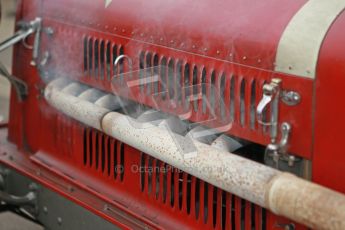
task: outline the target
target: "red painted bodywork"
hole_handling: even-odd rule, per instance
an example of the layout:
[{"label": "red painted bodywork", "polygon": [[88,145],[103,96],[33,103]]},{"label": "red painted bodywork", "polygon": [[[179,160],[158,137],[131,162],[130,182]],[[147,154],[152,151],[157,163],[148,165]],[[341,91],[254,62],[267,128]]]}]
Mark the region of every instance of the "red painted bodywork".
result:
[{"label": "red painted bodywork", "polygon": [[[306,1],[270,0],[253,2],[249,0],[235,1],[140,1],[136,0],[122,1],[114,0],[107,9],[102,1],[79,0],[26,0],[19,5],[17,19],[30,20],[41,15],[45,27],[53,27],[54,33],[53,37],[43,36],[41,50],[48,50],[52,55],[45,70],[47,75],[69,77],[103,90],[111,91],[111,85],[105,73],[95,69],[95,58],[84,60],[84,40],[95,48],[95,41],[116,47],[117,56],[123,47],[124,53],[132,57],[135,69],[139,68],[139,57],[142,52],[145,57],[157,55],[159,64],[172,61],[176,71],[178,62],[184,67],[187,63],[198,70],[197,83],[202,81],[202,70],[206,70],[206,82],[211,83],[214,70],[216,87],[221,88],[221,76],[225,76],[224,99],[227,105],[233,102],[236,109],[240,107],[241,82],[245,80],[245,119],[241,124],[239,108],[235,111],[234,124],[228,134],[265,145],[269,142],[269,136],[256,121],[253,128],[250,124],[253,93],[256,106],[260,99],[262,84],[274,77],[283,79],[283,88],[299,92],[302,97],[301,103],[293,108],[282,104],[279,120],[292,123],[292,131],[290,151],[294,154],[311,160],[313,167],[313,180],[341,192],[345,192],[344,158],[341,147],[342,131],[345,127],[341,119],[345,106],[341,99],[341,87],[344,83],[345,61],[343,55],[345,50],[343,29],[345,22],[344,14],[337,20],[326,39],[321,51],[316,80],[302,78],[274,72],[274,61],[279,40],[287,24]],[[18,102],[15,93],[11,93],[11,112],[8,138],[20,150],[13,153],[17,161],[9,162],[7,157],[0,157],[0,161],[35,179],[117,225],[122,224],[117,218],[101,210],[101,202],[120,208],[124,214],[140,220],[152,228],[241,229],[241,215],[245,215],[245,229],[262,229],[262,209],[209,185],[207,194],[203,182],[184,173],[179,174],[170,171],[166,174],[144,174],[145,180],[141,181],[140,174],[131,172],[131,166],[143,164],[148,167],[154,164],[163,164],[132,148],[67,118],[49,106],[43,99],[40,91],[45,85],[45,79],[41,79],[36,68],[30,66],[31,51],[18,44],[15,48],[13,73],[27,82],[29,86],[29,97],[23,102]],[[42,170],[80,188],[83,193],[99,197],[94,207],[92,196],[76,201],[76,197],[34,173],[38,170]],[[266,225],[267,229],[277,228],[277,224],[289,223],[284,219],[267,212]],[[209,207],[216,203],[215,212],[201,208],[198,214],[193,206],[199,198],[203,207],[206,193]],[[115,166],[111,163],[116,159],[125,169],[124,175],[116,177]],[[194,111],[190,121],[198,121],[207,117],[199,111]],[[11,144],[3,142],[0,148],[10,154],[13,149]],[[235,101],[230,101],[230,84],[234,84]],[[148,105],[152,105],[152,101],[144,95],[137,95]],[[191,195],[200,192],[200,197],[187,198],[189,185]],[[158,181],[162,181],[156,195],[152,191]],[[197,217],[207,213],[207,224]],[[163,179],[168,185],[163,195]],[[172,203],[164,201],[170,197],[176,197]],[[175,109],[164,108],[166,112],[175,113]],[[222,218],[222,212],[229,214],[228,218]],[[103,162],[104,166],[96,165],[96,161]],[[251,214],[253,208],[255,217],[248,218]],[[110,145],[109,149],[103,147],[103,143]],[[181,205],[177,198],[182,194]],[[112,68],[108,74],[116,74]],[[153,181],[149,189],[148,179]],[[191,206],[187,211],[187,200]],[[255,94],[251,89],[255,84]],[[111,64],[115,58],[111,55]],[[299,230],[305,227],[297,226]]]},{"label": "red painted bodywork", "polygon": [[345,193],[345,151],[342,144],[345,136],[345,124],[344,120],[345,106],[343,91],[343,86],[345,82],[345,46],[344,42],[345,37],[345,33],[343,29],[345,25],[345,15],[341,14],[330,30],[327,37],[321,49],[317,71],[318,75],[315,84],[315,105],[314,109],[315,115],[314,141],[313,148],[314,155],[313,168],[313,178],[316,182]]}]

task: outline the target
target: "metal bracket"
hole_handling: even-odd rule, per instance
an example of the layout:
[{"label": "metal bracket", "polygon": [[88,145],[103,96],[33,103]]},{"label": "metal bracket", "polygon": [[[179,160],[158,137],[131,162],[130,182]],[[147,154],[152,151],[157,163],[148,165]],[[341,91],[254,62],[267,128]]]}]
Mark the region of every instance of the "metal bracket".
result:
[{"label": "metal bracket", "polygon": [[[291,91],[285,91],[281,88],[282,80],[276,78],[272,79],[270,83],[263,86],[263,96],[257,108],[257,112],[258,122],[263,125],[270,127],[270,133],[271,143],[267,146],[266,150],[266,154],[272,157],[278,169],[278,164],[281,159],[287,160],[290,167],[294,166],[295,158],[287,153],[288,149],[290,133],[291,133],[291,126],[288,122],[283,122],[280,128],[281,134],[281,138],[278,142],[277,140],[279,125],[278,119],[279,117],[279,105],[280,99],[286,104],[290,106],[294,106],[298,104],[301,100],[300,96],[297,92]],[[263,121],[264,113],[270,105],[270,121]]]},{"label": "metal bracket", "polygon": [[[20,28],[13,36],[0,43],[0,52],[1,52],[21,41],[24,42],[26,38],[30,35],[35,33],[35,39],[33,47],[27,47],[33,49],[32,60],[32,64],[35,64],[38,58],[40,42],[40,35],[42,22],[41,18],[36,18],[36,19],[27,23],[21,22],[17,24]],[[10,74],[6,69],[4,65],[0,63],[0,74],[7,78],[14,87],[17,93],[18,98],[20,101],[24,100],[28,93],[28,87],[26,83],[18,78]]]},{"label": "metal bracket", "polygon": [[32,21],[28,22],[19,22],[18,25],[20,28],[14,35],[4,41],[0,43],[0,52],[1,52],[14,45],[19,42],[25,42],[25,39],[30,35],[35,33],[34,43],[33,47],[26,46],[28,49],[33,48],[32,59],[31,65],[36,66],[36,62],[38,58],[41,37],[40,37],[42,26],[42,20],[41,18],[37,18]]},{"label": "metal bracket", "polygon": [[280,160],[283,160],[287,162],[289,167],[293,167],[296,160],[297,160],[294,156],[290,155],[287,151],[289,146],[289,139],[291,131],[291,125],[288,123],[284,122],[281,126],[281,138],[279,143],[270,143],[267,147],[265,153],[268,157],[271,157],[276,165],[276,168],[279,168],[279,164]]},{"label": "metal bracket", "polygon": [[[45,34],[50,35],[54,33],[53,29],[49,27],[45,28],[42,28],[42,19],[38,17],[30,22],[19,22],[18,24],[19,30],[12,36],[4,41],[0,43],[0,53],[10,47],[18,43],[18,42],[22,42],[25,48],[32,49],[32,59],[30,63],[32,66],[36,66],[40,71],[44,65],[46,65],[50,57],[49,51],[44,52],[40,61],[39,58],[40,49],[41,41],[41,32],[47,33]],[[28,87],[26,83],[20,79],[12,75],[6,70],[5,66],[0,63],[0,74],[7,78],[14,87],[17,93],[19,101],[23,101],[28,94]],[[27,44],[26,40],[28,36],[33,35],[31,34],[35,34],[33,46]]]},{"label": "metal bracket", "polygon": [[[270,130],[271,142],[275,143],[277,136],[278,130],[277,129],[278,124],[279,106],[280,91],[281,79],[272,79],[271,83],[269,84],[265,84],[263,87],[263,97],[260,102],[257,108],[257,112],[258,122],[263,125],[268,126],[270,126]],[[270,121],[267,121],[269,122],[263,120],[263,114],[266,109],[269,104],[271,108],[271,112]]]}]

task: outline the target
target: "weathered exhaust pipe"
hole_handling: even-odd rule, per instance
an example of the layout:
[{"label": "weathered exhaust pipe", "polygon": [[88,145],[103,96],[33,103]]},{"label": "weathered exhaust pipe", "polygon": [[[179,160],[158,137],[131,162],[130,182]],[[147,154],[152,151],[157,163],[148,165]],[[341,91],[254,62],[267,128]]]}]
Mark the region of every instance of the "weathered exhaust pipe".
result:
[{"label": "weathered exhaust pipe", "polygon": [[345,195],[302,179],[288,173],[281,172],[266,166],[238,156],[216,147],[193,140],[197,153],[196,157],[185,159],[176,144],[176,139],[183,141],[183,136],[177,134],[173,136],[170,131],[161,126],[149,125],[145,128],[137,128],[143,125],[137,120],[125,115],[112,111],[120,107],[116,97],[78,83],[72,83],[65,79],[59,79],[50,83],[45,90],[45,97],[49,104],[69,116],[87,125],[95,128],[156,158],[225,190],[270,210],[274,213],[288,218],[314,229],[324,229],[341,230],[345,229]]}]

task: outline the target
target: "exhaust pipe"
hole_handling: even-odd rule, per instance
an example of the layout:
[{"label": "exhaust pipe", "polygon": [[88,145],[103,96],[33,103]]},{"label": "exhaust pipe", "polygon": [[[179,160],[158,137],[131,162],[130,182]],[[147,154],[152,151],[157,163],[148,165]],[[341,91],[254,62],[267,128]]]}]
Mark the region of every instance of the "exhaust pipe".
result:
[{"label": "exhaust pipe", "polygon": [[119,98],[115,96],[66,79],[56,79],[46,87],[45,97],[49,104],[65,114],[89,126],[99,130],[133,147],[222,189],[268,209],[278,215],[285,217],[314,229],[324,229],[341,230],[345,229],[345,196],[342,194],[316,184],[252,161],[230,153],[229,149],[216,147],[217,145],[202,143],[196,140],[192,140],[198,153],[192,158],[185,158],[176,144],[176,140],[183,142],[186,137],[178,134],[173,134],[163,125],[148,125],[144,128],[139,128],[144,125],[138,120],[114,111],[120,108]]}]

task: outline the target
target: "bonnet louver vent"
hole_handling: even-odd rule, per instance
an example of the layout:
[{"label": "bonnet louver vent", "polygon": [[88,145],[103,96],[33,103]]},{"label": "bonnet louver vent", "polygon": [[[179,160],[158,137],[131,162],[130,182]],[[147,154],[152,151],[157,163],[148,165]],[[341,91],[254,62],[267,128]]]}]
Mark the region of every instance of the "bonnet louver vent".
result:
[{"label": "bonnet louver vent", "polygon": [[112,75],[113,76],[116,74],[123,73],[123,63],[121,62],[116,70],[113,64],[118,56],[124,54],[124,49],[122,45],[116,44],[112,42],[96,38],[90,37],[85,37],[83,46],[84,48],[84,73],[88,75],[97,79],[105,79],[110,80]]},{"label": "bonnet louver vent", "polygon": [[[129,173],[126,178],[137,178],[137,182],[133,181],[126,181],[132,184],[130,194],[136,188],[140,189],[141,194],[159,206],[162,212],[172,213],[187,216],[192,219],[195,225],[205,229],[217,229],[221,230],[230,229],[258,229],[263,230],[267,229],[267,215],[266,210],[234,195],[224,191],[206,182],[144,153],[140,153],[140,159],[137,166],[133,168],[133,158],[129,161],[125,160],[128,146],[98,131],[91,128],[83,128],[83,164],[86,170],[91,170],[104,178],[113,180],[120,183],[115,184],[120,187],[125,178],[125,171]],[[141,169],[136,171],[127,170],[131,168]],[[134,186],[136,182],[141,186]]]},{"label": "bonnet louver vent", "polygon": [[[179,106],[186,108],[193,108],[193,112],[209,116],[209,112],[206,108],[205,99],[200,102],[194,99],[191,103],[188,99],[191,95],[201,94],[206,96],[212,110],[215,111],[222,120],[232,121],[243,128],[249,128],[254,131],[260,129],[256,121],[256,105],[259,99],[258,90],[262,88],[263,82],[256,81],[254,77],[246,76],[239,76],[219,70],[209,69],[203,66],[201,67],[195,64],[163,56],[149,52],[141,52],[139,56],[139,61],[140,77],[144,79],[148,76],[158,75],[160,78],[160,82],[146,83],[141,86],[141,92],[146,95],[161,92],[161,96],[163,100],[175,100]],[[220,98],[223,98],[223,103],[220,102]]]},{"label": "bonnet louver vent", "polygon": [[141,153],[140,187],[142,192],[159,203],[164,204],[167,209],[172,209],[182,214],[190,216],[202,225],[207,226],[211,229],[266,229],[266,211],[260,207],[211,185],[201,180],[167,164],[151,157],[144,153]]},{"label": "bonnet louver vent", "polygon": [[83,140],[84,144],[83,151],[83,162],[85,166],[106,176],[118,180],[123,181],[124,177],[125,157],[124,158],[125,145],[122,143],[98,131],[88,128],[84,130],[84,134]]}]

